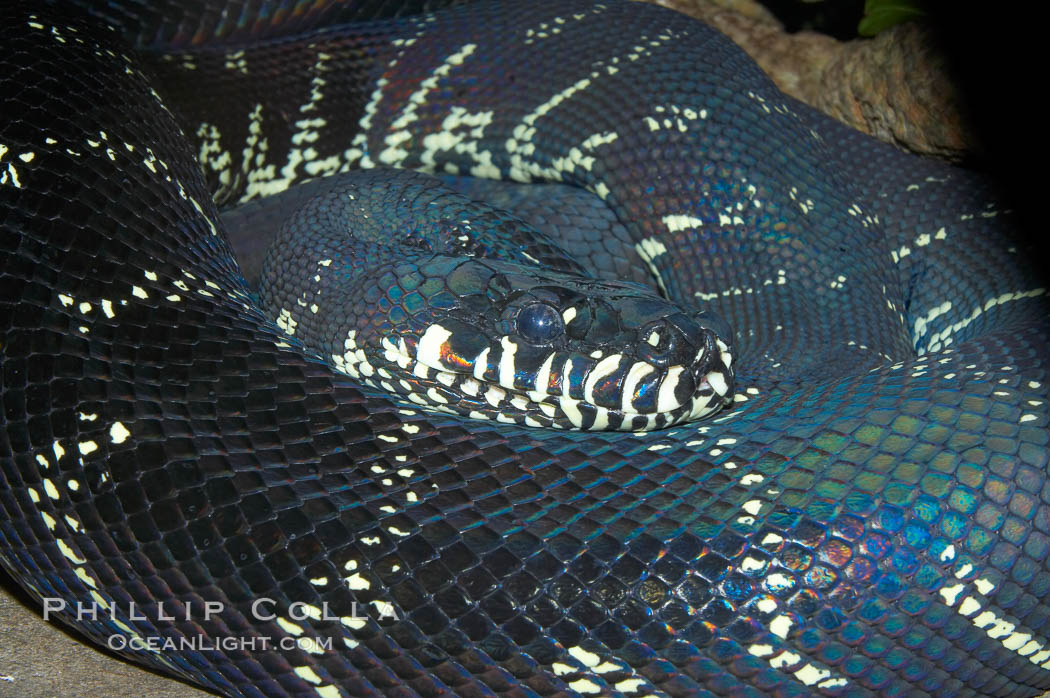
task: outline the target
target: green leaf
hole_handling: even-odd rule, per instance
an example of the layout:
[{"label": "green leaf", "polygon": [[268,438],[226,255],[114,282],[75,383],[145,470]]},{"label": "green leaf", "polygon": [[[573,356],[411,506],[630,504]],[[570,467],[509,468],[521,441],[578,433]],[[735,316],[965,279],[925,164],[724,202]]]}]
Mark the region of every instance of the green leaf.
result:
[{"label": "green leaf", "polygon": [[862,36],[872,37],[897,24],[920,17],[925,14],[918,0],[865,0],[865,13],[858,26],[858,33]]}]

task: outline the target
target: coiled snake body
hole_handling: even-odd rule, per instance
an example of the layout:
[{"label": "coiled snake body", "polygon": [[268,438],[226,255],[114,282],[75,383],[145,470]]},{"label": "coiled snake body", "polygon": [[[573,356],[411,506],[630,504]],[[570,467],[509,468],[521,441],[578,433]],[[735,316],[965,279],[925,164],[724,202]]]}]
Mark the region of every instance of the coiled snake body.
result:
[{"label": "coiled snake body", "polygon": [[[120,636],[134,658],[231,695],[657,695],[740,694],[1033,695],[1050,686],[1047,350],[1050,334],[1044,290],[1010,221],[980,178],[875,143],[781,95],[744,55],[716,32],[665,10],[633,3],[480,3],[438,14],[259,42],[269,20],[205,12],[203,24],[136,24],[118,11],[102,19],[48,6],[4,8],[0,174],[3,429],[0,433],[0,561],[35,596],[66,602],[62,616],[101,643]],[[707,421],[643,433],[551,430],[436,413],[343,376],[300,346],[287,320],[259,311],[234,259],[215,208],[279,192],[300,179],[371,165],[431,169],[479,177],[567,183],[593,192],[628,241],[603,261],[650,273],[669,297],[688,311],[710,309],[733,325],[736,390],[731,408]],[[173,51],[134,53],[125,43],[171,43]],[[227,38],[215,48],[185,48],[210,32]],[[100,611],[74,621],[76,601]]]}]

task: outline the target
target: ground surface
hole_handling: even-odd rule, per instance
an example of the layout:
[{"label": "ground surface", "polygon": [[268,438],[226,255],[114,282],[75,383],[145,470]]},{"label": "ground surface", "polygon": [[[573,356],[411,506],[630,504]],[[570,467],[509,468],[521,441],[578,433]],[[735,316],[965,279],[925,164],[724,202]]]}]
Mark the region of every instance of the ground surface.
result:
[{"label": "ground surface", "polygon": [[0,570],[0,697],[37,698],[60,696],[71,698],[87,697],[100,698],[133,694],[138,698],[206,698],[212,695],[170,678],[145,670],[86,644],[84,640],[55,624],[43,620],[40,609],[34,606],[29,598],[21,593],[6,574]]}]

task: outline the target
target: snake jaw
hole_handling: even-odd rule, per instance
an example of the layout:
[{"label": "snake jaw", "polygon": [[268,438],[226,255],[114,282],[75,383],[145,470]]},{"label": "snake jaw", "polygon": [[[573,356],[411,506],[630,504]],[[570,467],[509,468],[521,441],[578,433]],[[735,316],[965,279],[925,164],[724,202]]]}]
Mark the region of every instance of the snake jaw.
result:
[{"label": "snake jaw", "polygon": [[705,347],[698,355],[698,361],[703,353],[708,356],[707,362],[698,368],[698,388],[692,400],[692,404],[687,417],[681,421],[698,420],[715,413],[733,402],[734,373],[732,369],[733,357],[729,345],[712,333]]},{"label": "snake jaw", "polygon": [[702,332],[701,349],[689,352],[693,363],[659,367],[630,353],[603,354],[599,349],[586,356],[552,347],[530,347],[505,335],[487,345],[473,357],[462,356],[462,334],[457,345],[453,336],[459,322],[433,323],[417,336],[381,339],[382,353],[364,362],[362,347],[353,346],[354,352],[345,354],[339,369],[378,388],[401,393],[412,402],[444,412],[528,426],[592,430],[648,431],[707,416],[728,404],[732,382],[731,359],[728,346],[707,329]]},{"label": "snake jaw", "polygon": [[[486,245],[471,249],[467,227],[481,225],[479,217],[452,216],[445,206],[439,216],[425,216],[406,234],[383,205],[392,197],[468,204],[452,192],[443,192],[425,175],[390,172],[371,185],[356,175],[338,181],[306,203],[283,227],[268,255],[262,275],[266,282],[260,294],[278,323],[316,352],[331,357],[333,368],[382,391],[396,393],[418,405],[462,415],[533,426],[594,430],[649,431],[705,416],[724,406],[733,377],[713,338],[729,334],[717,318],[686,310],[638,284],[589,278],[571,259],[555,260],[553,243],[533,240],[536,255],[514,253],[496,232],[505,214],[490,211]],[[298,230],[309,229],[308,254],[298,253]],[[323,293],[325,313],[305,302]],[[472,256],[502,250],[503,256]]]}]

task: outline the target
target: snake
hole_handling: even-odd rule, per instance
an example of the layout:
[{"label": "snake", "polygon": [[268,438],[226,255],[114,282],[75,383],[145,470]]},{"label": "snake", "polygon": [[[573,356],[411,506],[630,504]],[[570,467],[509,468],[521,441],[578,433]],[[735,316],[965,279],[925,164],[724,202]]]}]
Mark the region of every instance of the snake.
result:
[{"label": "snake", "polygon": [[[409,696],[1036,695],[1050,687],[1050,493],[1047,487],[1050,320],[1040,271],[1018,218],[985,177],[881,144],[782,94],[745,54],[714,29],[661,7],[611,0],[477,2],[436,10],[421,2],[372,20],[313,2],[236,5],[33,3],[5,5],[1,79],[6,113],[0,128],[0,396],[0,563],[56,619],[129,658],[225,695]],[[305,245],[306,285],[267,310],[234,248],[261,236],[253,222],[277,216],[263,202],[325,178],[387,168],[430,171],[464,188],[471,217],[517,218],[562,249],[592,249],[528,268],[517,256],[536,253],[511,237],[512,274],[458,238],[475,219],[448,217],[444,248],[405,222],[413,250],[447,256],[455,248],[493,275],[431,276],[417,289],[394,283],[340,311],[325,295],[344,278],[313,241]],[[540,352],[511,351],[513,323],[501,313],[512,284],[493,285],[490,361],[457,347],[463,329],[436,299],[476,294],[485,278],[544,279],[586,265],[594,287],[560,276],[526,304],[525,344],[552,342],[590,302],[634,334],[606,333],[601,357],[569,352],[556,419],[533,426],[498,394],[490,414],[459,413],[408,379],[400,392],[341,324],[345,365],[303,340],[296,316],[357,317],[368,303],[409,316],[428,307],[400,361],[428,376],[448,357],[467,357],[472,380],[506,390],[521,357],[526,392],[539,392]],[[721,410],[680,419],[598,422],[598,365],[608,356],[658,348],[667,334],[643,329],[652,317],[734,371]],[[354,193],[338,187],[307,202],[316,218]],[[632,400],[626,364],[618,358],[612,406]],[[662,304],[631,310],[639,282]],[[383,264],[439,271],[431,257]],[[584,397],[596,400],[585,417],[572,409]],[[495,194],[473,181],[504,180]],[[687,373],[683,350],[667,363]],[[521,204],[504,215],[500,198]]]}]

